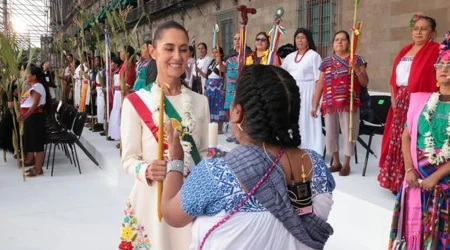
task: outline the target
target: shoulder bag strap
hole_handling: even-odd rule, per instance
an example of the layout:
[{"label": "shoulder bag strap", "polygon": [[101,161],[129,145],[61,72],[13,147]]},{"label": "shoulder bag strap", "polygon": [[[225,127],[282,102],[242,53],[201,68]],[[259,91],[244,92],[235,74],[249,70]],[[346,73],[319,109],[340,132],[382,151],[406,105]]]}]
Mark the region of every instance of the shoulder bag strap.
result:
[{"label": "shoulder bag strap", "polygon": [[200,245],[199,250],[202,250],[207,239],[213,231],[230,219],[233,215],[239,211],[239,210],[248,200],[259,188],[268,177],[269,175],[278,164],[281,158],[284,153],[284,149],[280,149],[280,150],[274,162],[273,162],[271,166],[257,183],[252,189],[242,200],[234,209],[216,224],[207,232],[202,241]]}]

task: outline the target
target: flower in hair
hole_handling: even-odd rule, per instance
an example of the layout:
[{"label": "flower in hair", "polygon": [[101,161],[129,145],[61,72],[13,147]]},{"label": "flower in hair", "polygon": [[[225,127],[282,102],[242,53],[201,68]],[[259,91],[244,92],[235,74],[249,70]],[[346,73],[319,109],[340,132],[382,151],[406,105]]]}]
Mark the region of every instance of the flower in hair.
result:
[{"label": "flower in hair", "polygon": [[419,14],[414,14],[411,19],[410,22],[409,27],[411,31],[413,30],[415,23],[423,16]]},{"label": "flower in hair", "polygon": [[441,61],[442,59],[449,60],[450,60],[450,31],[444,35],[444,39],[440,46],[440,50],[439,55],[437,62]]}]

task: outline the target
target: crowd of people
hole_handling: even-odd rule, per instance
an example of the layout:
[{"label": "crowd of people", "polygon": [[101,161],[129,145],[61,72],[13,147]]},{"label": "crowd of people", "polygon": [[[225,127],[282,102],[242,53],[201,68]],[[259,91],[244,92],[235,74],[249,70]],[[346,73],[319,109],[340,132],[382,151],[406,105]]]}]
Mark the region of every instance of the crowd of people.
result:
[{"label": "crowd of people", "polygon": [[[157,26],[152,40],[143,45],[138,52],[127,44],[116,56],[113,52],[106,58],[94,57],[84,53],[78,62],[70,53],[65,56],[67,66],[62,76],[55,76],[63,81],[61,99],[88,113],[91,119],[92,130],[100,132],[111,140],[120,141],[122,164],[126,172],[136,179],[124,211],[119,249],[323,249],[333,230],[327,219],[332,207],[335,183],[331,172],[339,172],[340,177],[351,174],[350,158],[355,154],[355,140],[347,140],[358,136],[362,103],[362,90],[368,87],[369,79],[366,62],[361,55],[350,56],[350,34],[343,30],[335,33],[332,42],[333,54],[324,58],[318,53],[311,30],[298,28],[293,37],[294,43],[279,47],[274,65],[268,65],[270,37],[266,32],[256,33],[253,50],[241,41],[240,33],[234,34],[234,48],[226,54],[221,47],[213,47],[209,56],[206,43],[189,44],[189,35],[184,27],[171,20]],[[390,249],[443,249],[449,249],[448,220],[448,186],[450,170],[449,116],[450,88],[450,38],[447,34],[442,45],[432,41],[436,34],[436,22],[432,17],[415,15],[411,23],[412,43],[404,47],[395,58],[390,81],[391,103],[381,149],[379,183],[397,195],[390,240]],[[32,66],[26,76],[27,87],[23,89],[22,113],[16,119],[24,124],[25,163],[34,165],[28,175],[35,176],[42,175],[44,113],[50,97],[55,97],[55,79],[46,62],[41,69]],[[223,158],[206,158],[208,151],[208,125],[212,122],[218,123],[218,133],[223,134],[227,123],[234,134],[226,140],[239,144]],[[157,160],[158,140],[164,140],[167,160]],[[324,145],[334,161],[328,168],[323,160]],[[158,123],[162,116],[165,123],[164,138],[158,138]],[[164,115],[160,116],[160,98],[162,90],[164,95]],[[240,72],[239,57],[245,57],[245,67]],[[110,86],[106,86],[108,70],[111,70]],[[339,134],[344,137],[343,146],[339,146]],[[163,181],[164,185],[162,192],[156,183]],[[105,67],[105,61],[111,61],[110,67]],[[339,160],[342,147],[344,160]],[[163,219],[158,218],[161,210]]]}]

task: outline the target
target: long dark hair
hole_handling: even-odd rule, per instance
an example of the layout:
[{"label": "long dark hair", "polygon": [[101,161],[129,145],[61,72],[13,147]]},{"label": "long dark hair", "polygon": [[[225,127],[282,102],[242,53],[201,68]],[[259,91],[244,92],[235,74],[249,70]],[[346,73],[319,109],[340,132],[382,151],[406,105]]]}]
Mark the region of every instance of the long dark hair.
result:
[{"label": "long dark hair", "polygon": [[305,28],[298,28],[295,33],[294,36],[294,46],[297,51],[298,49],[296,45],[296,36],[300,33],[304,34],[306,36],[308,43],[309,49],[316,51],[316,48],[311,31]]}]

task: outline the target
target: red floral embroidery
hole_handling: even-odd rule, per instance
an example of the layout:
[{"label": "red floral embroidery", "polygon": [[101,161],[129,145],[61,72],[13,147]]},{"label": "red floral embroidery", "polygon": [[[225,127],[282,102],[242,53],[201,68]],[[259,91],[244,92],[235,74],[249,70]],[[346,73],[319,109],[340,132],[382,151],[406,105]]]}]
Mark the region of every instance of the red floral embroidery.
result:
[{"label": "red floral embroidery", "polygon": [[147,249],[151,249],[151,244],[147,234],[146,234],[144,225],[139,223],[138,219],[135,216],[135,212],[130,202],[128,200],[126,207],[124,211],[124,217],[121,230],[121,242],[119,246],[119,250],[129,250],[138,249],[142,250]]},{"label": "red floral embroidery", "polygon": [[132,246],[131,242],[123,241],[122,240],[119,246],[119,249],[122,250],[133,250],[133,246]]}]

